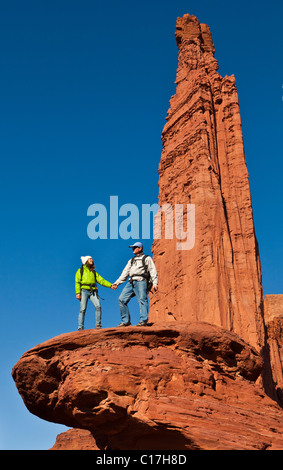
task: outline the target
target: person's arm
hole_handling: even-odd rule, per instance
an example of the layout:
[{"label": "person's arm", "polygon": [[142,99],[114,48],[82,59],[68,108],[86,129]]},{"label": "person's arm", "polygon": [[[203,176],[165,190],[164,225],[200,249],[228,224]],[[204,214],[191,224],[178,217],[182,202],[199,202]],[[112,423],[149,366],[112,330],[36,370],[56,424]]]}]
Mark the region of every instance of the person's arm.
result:
[{"label": "person's arm", "polygon": [[110,282],[106,280],[96,272],[96,280],[100,285],[111,288],[112,284],[111,282],[110,284]]},{"label": "person's arm", "polygon": [[131,266],[131,261],[130,259],[122,272],[120,276],[113,285],[117,286],[125,282],[129,275]]},{"label": "person's arm", "polygon": [[81,273],[79,268],[75,276],[75,288],[76,296],[79,300],[80,299],[81,291]]},{"label": "person's arm", "polygon": [[152,281],[154,289],[155,288],[157,288],[158,284],[158,274],[154,263],[151,257],[149,255],[148,258],[146,260],[148,266],[148,270],[150,274]]},{"label": "person's arm", "polygon": [[77,273],[76,271],[75,280],[75,288],[76,294],[80,294],[81,292],[81,276],[80,269],[78,269]]}]

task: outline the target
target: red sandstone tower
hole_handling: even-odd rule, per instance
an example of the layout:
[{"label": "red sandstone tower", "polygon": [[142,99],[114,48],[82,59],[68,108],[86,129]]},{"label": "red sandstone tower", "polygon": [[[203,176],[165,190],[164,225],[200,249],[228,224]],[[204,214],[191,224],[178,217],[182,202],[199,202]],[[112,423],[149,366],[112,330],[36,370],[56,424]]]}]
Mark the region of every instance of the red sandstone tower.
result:
[{"label": "red sandstone tower", "polygon": [[[174,208],[174,204],[184,204],[184,225],[186,225],[186,204],[195,204],[195,245],[189,250],[178,250],[176,236],[166,240],[163,226],[161,238],[155,240],[152,249],[160,280],[157,297],[151,297],[150,321],[175,321],[181,322],[206,321],[233,331],[255,347],[260,348],[264,345],[263,296],[261,276],[261,267],[254,225],[249,183],[244,150],[238,96],[234,76],[222,78],[217,71],[219,66],[214,56],[215,51],[209,27],[199,23],[196,17],[187,14],[177,20],[175,37],[179,48],[176,93],[171,99],[166,124],[162,133],[163,149],[159,169],[159,205],[169,204]],[[166,218],[162,212],[163,223]]]}]

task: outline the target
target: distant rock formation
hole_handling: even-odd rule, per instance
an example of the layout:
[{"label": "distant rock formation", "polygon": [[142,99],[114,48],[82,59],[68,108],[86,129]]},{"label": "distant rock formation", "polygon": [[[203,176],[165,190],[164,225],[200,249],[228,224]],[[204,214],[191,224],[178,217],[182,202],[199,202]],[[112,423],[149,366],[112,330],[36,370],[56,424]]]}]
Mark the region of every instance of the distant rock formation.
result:
[{"label": "distant rock formation", "polygon": [[94,438],[91,432],[87,430],[77,429],[73,428],[61,433],[57,436],[56,441],[52,448],[49,450],[101,450],[97,446]]},{"label": "distant rock formation", "polygon": [[63,448],[85,449],[96,448],[107,450],[222,449],[254,450],[273,449],[283,449],[283,410],[273,401],[265,395],[261,387],[254,384],[262,369],[262,359],[258,352],[233,333],[210,324],[198,322],[194,324],[155,325],[150,327],[132,327],[82,331],[61,335],[37,346],[23,355],[13,370],[13,377],[28,410],[46,420],[89,431],[89,433],[69,432],[60,435],[54,447],[58,449]]},{"label": "distant rock formation", "polygon": [[152,251],[160,280],[160,293],[151,299],[150,320],[155,321],[206,321],[233,331],[260,350],[265,342],[263,314],[263,299],[261,266],[254,225],[249,183],[243,143],[238,96],[234,76],[222,78],[217,71],[219,65],[214,57],[214,47],[209,27],[200,23],[195,16],[185,15],[177,20],[176,39],[179,50],[179,61],[176,83],[176,94],[171,98],[167,121],[162,134],[163,148],[159,169],[159,206],[184,204],[184,223],[186,227],[186,204],[195,204],[195,246],[189,250],[176,250],[176,236],[171,239],[164,239],[164,225],[161,239],[154,242]]}]

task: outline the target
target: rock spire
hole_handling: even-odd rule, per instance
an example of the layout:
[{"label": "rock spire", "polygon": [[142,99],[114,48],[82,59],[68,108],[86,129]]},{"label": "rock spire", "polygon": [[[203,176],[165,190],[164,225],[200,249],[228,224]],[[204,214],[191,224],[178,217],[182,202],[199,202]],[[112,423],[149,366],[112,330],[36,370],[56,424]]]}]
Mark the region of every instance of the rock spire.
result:
[{"label": "rock spire", "polygon": [[196,17],[187,14],[177,20],[175,35],[179,51],[176,84],[176,93],[171,99],[166,124],[162,133],[163,150],[159,167],[159,206],[184,204],[183,222],[186,226],[188,204],[195,208],[195,241],[192,249],[177,249],[175,232],[172,239],[166,239],[164,231],[166,212],[161,211],[161,238],[155,240],[152,249],[160,280],[160,293],[151,299],[150,320],[155,321],[205,321],[235,332],[255,347],[260,348],[264,345],[263,299],[261,266],[254,224],[248,174],[244,150],[238,95],[234,75],[222,78],[218,71],[218,64],[214,56],[215,49],[209,27],[200,23]]}]

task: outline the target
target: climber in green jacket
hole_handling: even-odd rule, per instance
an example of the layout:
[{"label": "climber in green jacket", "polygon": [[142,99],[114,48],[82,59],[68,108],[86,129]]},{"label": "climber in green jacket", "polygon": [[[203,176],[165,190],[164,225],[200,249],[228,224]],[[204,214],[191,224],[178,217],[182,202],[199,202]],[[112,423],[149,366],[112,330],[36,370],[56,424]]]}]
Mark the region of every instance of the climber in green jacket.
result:
[{"label": "climber in green jacket", "polygon": [[101,307],[99,298],[98,294],[97,283],[103,286],[111,288],[112,284],[106,280],[101,277],[95,270],[95,266],[93,260],[91,256],[81,256],[82,263],[82,267],[77,270],[75,277],[75,285],[76,297],[80,302],[80,309],[78,321],[78,330],[84,330],[84,321],[88,300],[89,298],[93,304],[95,308],[96,314],[96,328],[101,328]]}]

